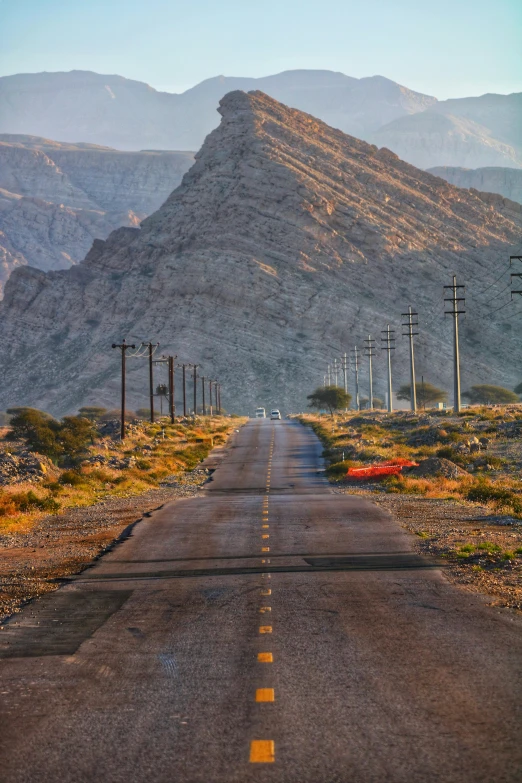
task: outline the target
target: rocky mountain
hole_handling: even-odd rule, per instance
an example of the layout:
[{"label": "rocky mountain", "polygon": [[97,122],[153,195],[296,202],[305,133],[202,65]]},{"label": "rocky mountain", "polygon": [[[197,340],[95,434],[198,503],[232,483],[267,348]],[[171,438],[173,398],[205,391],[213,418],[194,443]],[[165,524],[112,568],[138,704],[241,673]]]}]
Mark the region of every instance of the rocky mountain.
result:
[{"label": "rocky mountain", "polygon": [[193,162],[193,154],[184,152],[123,152],[87,144],[65,144],[37,137],[0,134],[0,292],[12,269],[20,265],[27,264],[46,270],[67,268],[83,259],[95,238],[105,239],[111,231],[120,226],[137,226],[142,219],[159,207]]},{"label": "rocky mountain", "polygon": [[522,168],[522,93],[509,95],[486,95],[475,98],[454,99],[435,103],[425,111],[396,119],[371,134],[370,139],[378,145],[387,146],[406,160],[421,168],[431,168],[437,166],[466,167],[505,167]]},{"label": "rocky mountain", "polygon": [[0,78],[0,132],[36,134],[70,142],[82,141],[124,149],[198,149],[219,120],[215,107],[223,95],[232,90],[260,90],[281,102],[311,114],[342,131],[393,150],[404,159],[422,168],[445,165],[473,167],[494,166],[522,167],[522,94],[495,95],[439,101],[434,97],[413,91],[381,76],[356,79],[337,72],[318,70],[295,70],[257,79],[220,76],[206,80],[181,94],[158,92],[146,84],[121,77],[87,72],[20,74]]},{"label": "rocky mountain", "polygon": [[522,204],[522,170],[502,167],[489,167],[474,169],[469,169],[458,167],[443,166],[430,169],[430,173],[443,178],[455,186],[466,188],[473,188],[480,191],[495,193]]},{"label": "rocky mountain", "polygon": [[[494,288],[503,267],[508,275],[508,255],[522,244],[522,207],[502,197],[460,189],[399,159],[396,155],[335,130],[310,115],[288,108],[260,92],[234,91],[220,102],[221,124],[207,138],[193,166],[163,205],[137,228],[119,228],[105,241],[96,240],[84,261],[68,270],[45,272],[28,267],[17,268],[8,282],[0,311],[2,385],[0,391],[0,407],[27,403],[59,413],[90,403],[116,405],[119,394],[119,357],[111,342],[151,340],[161,342],[160,350],[200,364],[204,375],[221,379],[225,408],[250,412],[258,404],[282,406],[283,410],[305,409],[307,393],[322,381],[326,363],[372,334],[377,338],[389,322],[397,333],[393,376],[397,385],[408,381],[406,340],[400,338],[401,313],[411,304],[418,310],[417,371],[427,379],[451,389],[451,322],[444,318],[443,288],[455,272],[466,285],[466,316],[461,332],[463,386],[485,380],[511,386],[518,382],[522,357],[520,317]],[[147,367],[137,358],[128,361],[129,406],[141,407],[147,400]],[[374,364],[376,394],[383,391],[385,368],[384,352]],[[360,374],[363,391],[367,374],[363,363]]]}]

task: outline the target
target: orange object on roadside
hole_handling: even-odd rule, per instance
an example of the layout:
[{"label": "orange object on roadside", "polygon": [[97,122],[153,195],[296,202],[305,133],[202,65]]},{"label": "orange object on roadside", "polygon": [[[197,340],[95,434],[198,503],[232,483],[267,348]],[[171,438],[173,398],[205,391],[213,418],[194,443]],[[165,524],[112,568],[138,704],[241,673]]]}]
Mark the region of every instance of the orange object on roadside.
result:
[{"label": "orange object on roadside", "polygon": [[347,477],[364,479],[389,475],[398,475],[405,466],[411,467],[417,465],[417,463],[403,458],[400,458],[394,461],[389,461],[363,468],[348,468]]}]

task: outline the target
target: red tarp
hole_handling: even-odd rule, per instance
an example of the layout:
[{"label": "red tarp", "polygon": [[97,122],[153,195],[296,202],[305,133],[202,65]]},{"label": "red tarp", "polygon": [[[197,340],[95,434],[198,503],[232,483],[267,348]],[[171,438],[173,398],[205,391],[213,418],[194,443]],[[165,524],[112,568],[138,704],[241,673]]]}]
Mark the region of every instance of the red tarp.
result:
[{"label": "red tarp", "polygon": [[367,467],[361,468],[349,468],[347,475],[347,477],[364,479],[389,475],[395,475],[399,474],[404,466],[416,466],[418,463],[402,458],[398,458],[398,459],[381,463]]}]

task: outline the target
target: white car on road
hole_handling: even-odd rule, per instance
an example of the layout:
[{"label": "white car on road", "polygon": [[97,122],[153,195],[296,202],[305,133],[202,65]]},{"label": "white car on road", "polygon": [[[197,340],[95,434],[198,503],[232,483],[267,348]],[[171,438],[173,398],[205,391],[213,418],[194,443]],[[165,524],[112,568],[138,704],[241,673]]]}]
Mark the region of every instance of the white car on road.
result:
[{"label": "white car on road", "polygon": [[280,420],[281,418],[281,414],[279,410],[277,409],[275,409],[271,411],[270,418],[272,420]]}]

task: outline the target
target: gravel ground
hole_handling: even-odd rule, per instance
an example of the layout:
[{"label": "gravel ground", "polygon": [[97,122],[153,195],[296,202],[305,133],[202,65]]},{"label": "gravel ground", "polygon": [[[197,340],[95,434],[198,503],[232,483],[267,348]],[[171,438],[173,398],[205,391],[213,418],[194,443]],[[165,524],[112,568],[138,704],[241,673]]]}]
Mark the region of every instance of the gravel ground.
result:
[{"label": "gravel ground", "polygon": [[92,506],[70,509],[62,514],[45,516],[29,532],[0,535],[0,622],[19,610],[28,600],[58,588],[60,584],[60,578],[80,571],[111,546],[128,525],[140,519],[145,514],[176,498],[196,496],[201,485],[208,479],[208,470],[200,467],[182,476],[165,481],[161,487],[138,496],[123,498],[110,497]]},{"label": "gravel ground", "polygon": [[[492,514],[491,509],[470,503],[395,494],[385,494],[377,489],[375,491],[358,489],[355,493],[369,496],[378,505],[385,508],[408,530],[416,535],[415,548],[420,553],[444,558],[448,565],[445,571],[447,578],[465,589],[482,593],[490,597],[490,605],[522,610],[522,556],[507,558],[506,554],[522,547],[522,520],[506,516]],[[491,554],[486,551],[461,552],[463,546],[472,545],[477,548],[487,542],[500,548]],[[353,488],[335,488],[335,492],[355,494]]]}]

